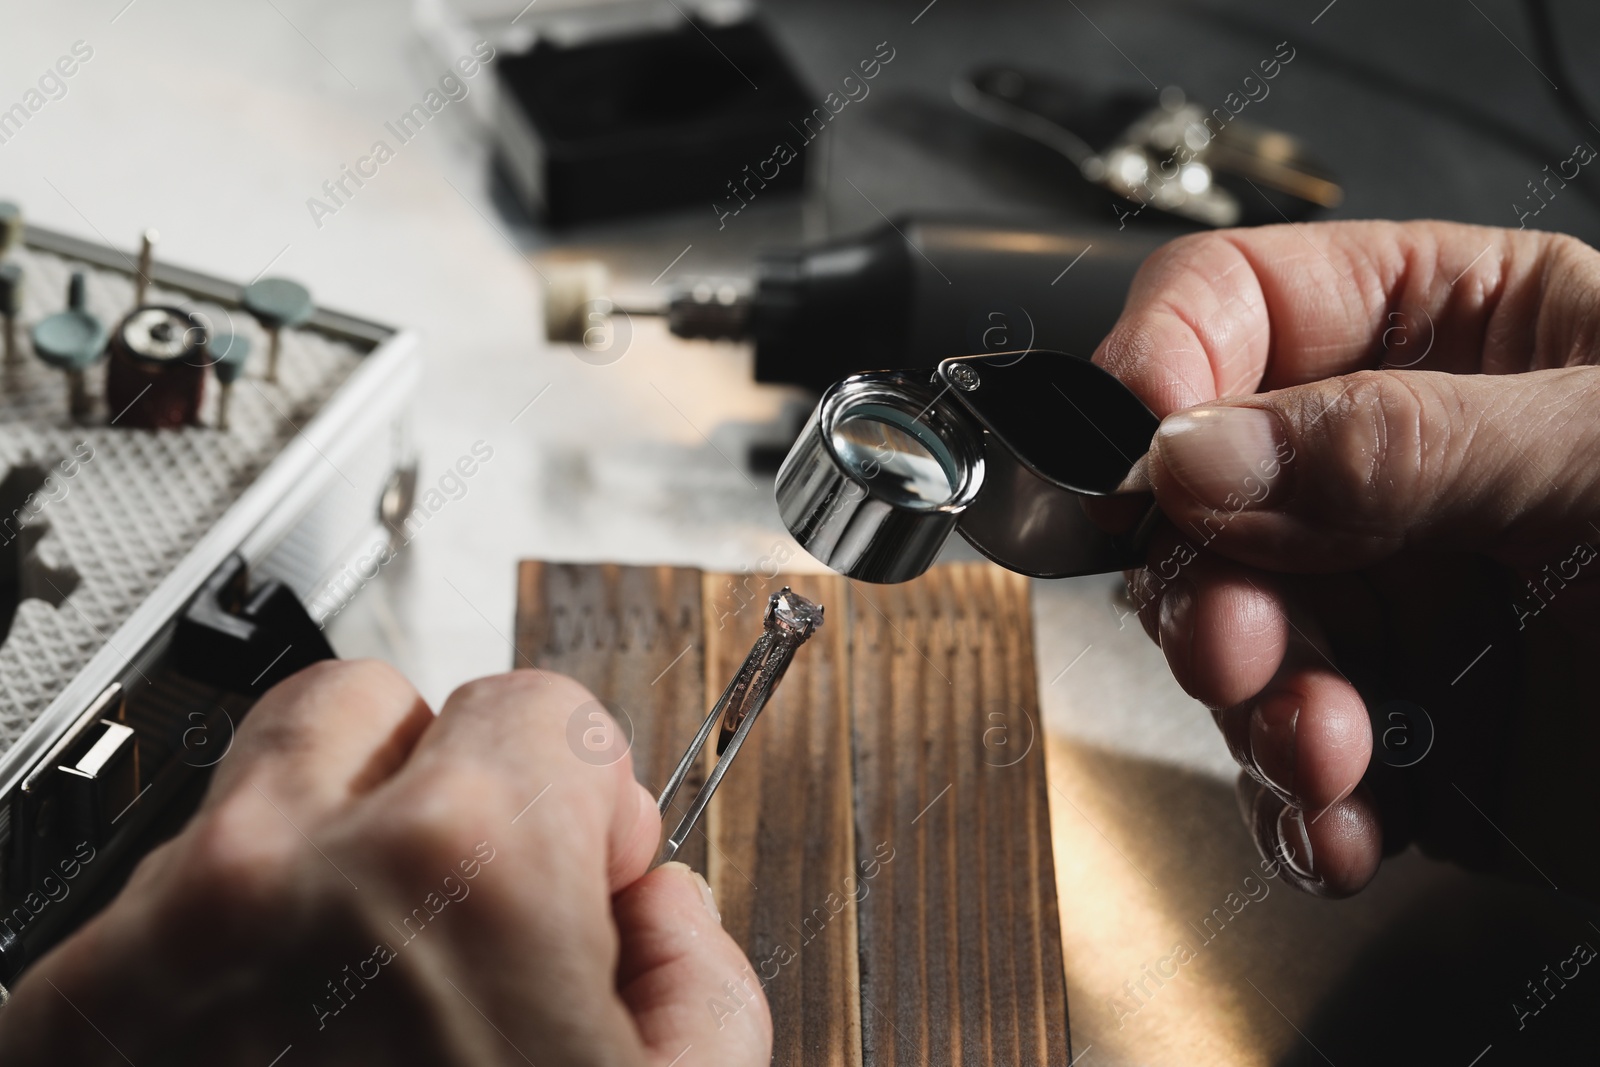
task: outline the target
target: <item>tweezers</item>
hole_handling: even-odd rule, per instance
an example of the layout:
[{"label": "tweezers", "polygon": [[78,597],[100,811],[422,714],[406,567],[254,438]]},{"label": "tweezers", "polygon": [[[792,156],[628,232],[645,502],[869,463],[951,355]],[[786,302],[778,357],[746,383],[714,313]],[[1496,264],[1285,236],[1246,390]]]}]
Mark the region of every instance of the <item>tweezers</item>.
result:
[{"label": "tweezers", "polygon": [[665,842],[659,862],[671,861],[694,828],[747,737],[755,721],[782,678],[798,648],[822,625],[824,608],[785,588],[771,596],[763,617],[763,629],[739,669],[699,729],[658,798],[658,811],[664,818],[672,800],[699,757],[714,728],[721,727],[717,744],[718,760],[681,821]]}]

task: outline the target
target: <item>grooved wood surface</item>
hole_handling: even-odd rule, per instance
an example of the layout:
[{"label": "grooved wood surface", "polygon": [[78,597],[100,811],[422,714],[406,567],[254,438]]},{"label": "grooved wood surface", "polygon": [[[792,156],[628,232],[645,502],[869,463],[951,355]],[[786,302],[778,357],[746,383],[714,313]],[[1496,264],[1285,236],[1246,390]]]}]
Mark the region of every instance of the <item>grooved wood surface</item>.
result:
[{"label": "grooved wood surface", "polygon": [[[825,624],[800,650],[722,784],[708,812],[711,849],[707,871],[728,930],[746,950],[763,985],[775,1020],[774,1064],[860,1065],[855,854],[852,819],[847,586],[836,576],[793,576],[779,579],[736,616],[708,614],[707,691],[715,699],[743,661],[759,631],[766,597],[784,584],[825,608]],[[725,576],[706,575],[706,592],[714,598],[725,585]]]},{"label": "grooved wood surface", "polygon": [[[516,662],[570,673],[631,722],[635,773],[656,792],[758,633],[766,597],[786,583],[826,607],[826,625],[799,653],[680,858],[708,875],[728,930],[744,949],[773,1009],[776,1065],[1069,1064],[1070,1053],[1027,580],[987,564],[951,564],[901,586],[866,586],[834,576],[733,576],[682,569],[529,563],[520,568]],[[701,767],[678,795],[681,812],[716,758],[709,744]]]},{"label": "grooved wood surface", "polygon": [[887,1064],[1068,1064],[1065,992],[1026,579],[986,564],[945,565],[904,586],[855,586],[851,648],[858,852],[886,845],[892,852],[861,903],[860,930],[864,1039],[868,1062]]},{"label": "grooved wood surface", "polygon": [[[526,560],[520,565],[515,666],[547,668],[579,679],[631,733],[634,774],[653,794],[659,794],[709,707],[705,698],[701,573],[693,568],[555,565]],[[706,837],[699,832],[683,845],[678,858],[698,870],[705,870]],[[705,780],[702,771],[692,772],[678,793],[681,808]]]}]

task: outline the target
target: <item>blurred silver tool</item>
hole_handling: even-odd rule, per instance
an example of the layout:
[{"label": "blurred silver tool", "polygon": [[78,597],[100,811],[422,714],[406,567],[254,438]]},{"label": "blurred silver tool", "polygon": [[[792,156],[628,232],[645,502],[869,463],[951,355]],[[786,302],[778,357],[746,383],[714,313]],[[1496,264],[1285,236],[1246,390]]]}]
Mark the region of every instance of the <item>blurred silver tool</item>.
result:
[{"label": "blurred silver tool", "polygon": [[770,598],[763,618],[764,628],[740,668],[700,728],[670,778],[658,800],[658,810],[664,817],[677,791],[699,756],[713,729],[722,724],[717,744],[719,759],[682,820],[668,838],[660,857],[662,864],[672,860],[704,812],[721,781],[742,746],[759,713],[774,692],[798,648],[823,624],[824,608],[795,593],[786,586]]},{"label": "blurred silver tool", "polygon": [[969,113],[1047,147],[1069,160],[1089,181],[1138,206],[1118,216],[1137,215],[1146,206],[1216,228],[1302,218],[1318,210],[1336,207],[1343,201],[1343,189],[1330,170],[1290,134],[1233,119],[1244,108],[1206,108],[1173,85],[1161,90],[1153,106],[1145,93],[1101,93],[1073,80],[1028,73],[1005,65],[978,68],[955,80],[951,90],[956,103]]}]

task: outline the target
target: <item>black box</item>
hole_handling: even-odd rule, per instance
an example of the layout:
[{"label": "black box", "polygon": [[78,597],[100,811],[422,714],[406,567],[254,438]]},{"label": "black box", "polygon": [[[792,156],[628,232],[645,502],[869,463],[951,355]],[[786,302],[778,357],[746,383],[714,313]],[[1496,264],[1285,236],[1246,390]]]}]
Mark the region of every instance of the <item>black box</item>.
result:
[{"label": "black box", "polygon": [[[762,25],[753,19],[720,25],[685,20],[672,30],[648,29],[635,34],[569,45],[542,38],[529,52],[504,59],[498,66],[497,160],[511,188],[532,214],[555,226],[693,205],[738,204],[733,190],[764,197],[803,187],[805,142],[792,125],[808,115],[811,103],[793,70]],[[782,165],[773,160],[776,146],[786,142],[798,149]]]}]

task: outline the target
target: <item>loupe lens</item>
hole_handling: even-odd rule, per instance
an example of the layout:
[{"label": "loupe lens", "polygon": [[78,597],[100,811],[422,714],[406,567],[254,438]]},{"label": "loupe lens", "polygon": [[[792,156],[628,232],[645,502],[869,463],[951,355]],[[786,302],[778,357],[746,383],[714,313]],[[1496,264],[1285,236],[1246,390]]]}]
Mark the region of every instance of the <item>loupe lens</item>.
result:
[{"label": "loupe lens", "polygon": [[960,487],[961,475],[949,450],[934,432],[901,411],[879,404],[863,404],[844,411],[832,429],[830,438],[843,467],[871,486],[881,498],[899,506],[922,509],[936,509],[948,503]]},{"label": "loupe lens", "polygon": [[983,479],[983,432],[922,376],[904,372],[880,372],[847,377],[828,390],[779,471],[776,488],[780,512],[788,529],[812,555],[841,574],[873,582],[902,582],[925,572],[981,487]]}]

